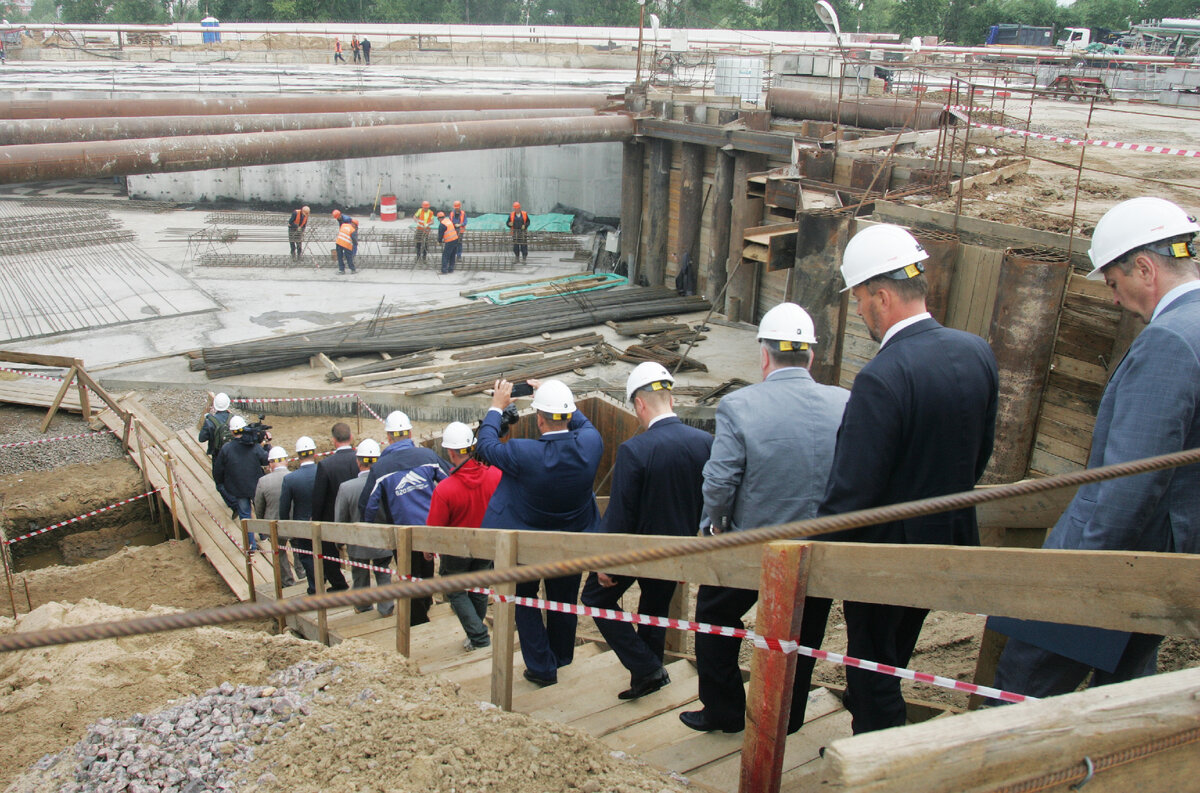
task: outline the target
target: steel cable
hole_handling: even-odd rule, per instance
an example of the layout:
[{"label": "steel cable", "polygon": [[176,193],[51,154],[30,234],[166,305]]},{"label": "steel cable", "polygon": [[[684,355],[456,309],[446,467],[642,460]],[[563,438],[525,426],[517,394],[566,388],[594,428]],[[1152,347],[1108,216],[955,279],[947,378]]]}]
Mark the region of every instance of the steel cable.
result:
[{"label": "steel cable", "polygon": [[363,606],[394,599],[422,597],[448,592],[557,577],[639,563],[698,554],[774,541],[804,539],[823,534],[971,507],[979,504],[1191,464],[1200,463],[1200,447],[1149,458],[999,486],[744,531],[689,539],[667,546],[594,555],[587,557],[385,585],[368,589],[343,591],[281,601],[249,602],[194,611],[0,636],[0,652],[214,625],[277,617],[336,607]]}]

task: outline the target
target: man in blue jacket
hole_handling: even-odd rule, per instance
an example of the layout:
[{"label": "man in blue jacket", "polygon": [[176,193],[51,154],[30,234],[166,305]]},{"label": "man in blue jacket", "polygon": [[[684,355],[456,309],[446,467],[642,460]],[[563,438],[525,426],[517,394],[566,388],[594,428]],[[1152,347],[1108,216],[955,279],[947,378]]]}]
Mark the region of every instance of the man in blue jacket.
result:
[{"label": "man in blue jacket", "polygon": [[[830,477],[818,514],[823,516],[972,490],[987,465],[993,447],[998,390],[997,364],[987,342],[975,335],[941,326],[926,310],[927,285],[922,262],[929,256],[907,229],[883,223],[859,231],[847,245],[840,270],[872,338],[880,342],[880,351],[856,376],[840,428]],[[909,662],[927,611],[908,607],[845,601],[844,607],[849,655],[903,668]],[[889,543],[979,545],[974,507],[824,535],[817,539]],[[860,669],[847,668],[847,702],[854,734],[905,725],[907,715],[899,679]]]},{"label": "man in blue jacket", "polygon": [[[362,521],[394,525],[425,525],[434,489],[449,473],[449,465],[430,449],[415,445],[411,437],[412,423],[403,411],[392,411],[384,422],[389,444],[371,469],[359,500]],[[432,578],[434,571],[432,559],[426,559],[422,551],[412,551],[410,558],[412,575],[419,578]],[[428,612],[432,604],[432,598],[414,598],[411,603],[410,624],[417,625],[429,622]]]},{"label": "man in blue jacket", "polygon": [[[313,521],[313,495],[316,479],[315,443],[310,437],[302,436],[296,441],[296,452],[301,467],[284,477],[280,491],[279,520]],[[341,591],[348,588],[340,563],[336,543],[322,542],[322,564],[326,583],[331,591]],[[300,553],[300,561],[307,577],[307,594],[315,595],[314,558],[310,554]],[[312,552],[312,538],[293,538],[291,542],[293,548]]]},{"label": "man in blue jacket", "polygon": [[[601,435],[576,407],[571,390],[559,380],[528,381],[535,389],[532,402],[541,438],[500,441],[501,415],[512,401],[512,383],[501,379],[495,383],[492,404],[478,431],[477,454],[486,462],[499,468],[504,475],[490,501],[481,526],[487,528],[580,532],[594,530],[600,520],[593,492],[594,479],[604,449]],[[557,683],[557,669],[573,661],[577,616],[547,611],[544,624],[539,610],[518,606],[515,617],[527,680],[541,687]],[[552,601],[576,604],[581,578],[580,574],[545,580],[546,598]],[[518,597],[537,598],[540,581],[518,583],[515,590]]]},{"label": "man in blue jacket", "polygon": [[[1096,226],[1089,253],[1094,268],[1087,278],[1104,281],[1113,290],[1114,302],[1148,323],[1108,381],[1098,409],[1088,467],[1096,467],[1200,447],[1200,289],[1194,239],[1200,225],[1175,203],[1143,196],[1112,207]],[[1045,548],[1200,553],[1200,466],[1194,465],[1083,485],[1044,543]],[[1040,697],[1072,692],[1091,673],[1094,686],[1155,674],[1161,636],[1041,623],[1019,623],[996,628],[1012,635],[1001,658],[994,683],[1005,690]]]},{"label": "man in blue jacket", "polygon": [[[647,361],[636,366],[627,379],[626,392],[644,431],[619,446],[613,472],[609,504],[601,523],[600,532],[650,535],[693,536],[703,511],[702,472],[714,439],[708,433],[685,424],[673,412],[672,390],[675,378],[660,364]],[[663,663],[666,628],[648,625],[633,626],[629,623],[596,618],[597,628],[631,675],[630,687],[617,695],[621,699],[635,699],[662,688],[671,681]],[[637,614],[666,617],[677,582],[597,572],[588,577],[581,598],[585,606],[619,610],[621,597],[636,581],[640,594]]]}]

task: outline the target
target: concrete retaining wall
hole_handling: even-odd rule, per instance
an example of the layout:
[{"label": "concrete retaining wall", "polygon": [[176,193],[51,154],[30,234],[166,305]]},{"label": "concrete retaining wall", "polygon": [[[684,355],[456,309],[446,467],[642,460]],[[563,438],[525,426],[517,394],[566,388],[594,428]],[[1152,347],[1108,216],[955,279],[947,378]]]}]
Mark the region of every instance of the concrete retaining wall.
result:
[{"label": "concrete retaining wall", "polygon": [[127,177],[130,198],[187,202],[224,199],[357,207],[373,205],[378,191],[396,195],[399,207],[410,215],[423,199],[444,208],[454,200],[462,200],[469,213],[507,212],[516,199],[531,213],[548,212],[557,202],[609,218],[620,214],[622,146],[611,143],[598,143],[314,162]]}]

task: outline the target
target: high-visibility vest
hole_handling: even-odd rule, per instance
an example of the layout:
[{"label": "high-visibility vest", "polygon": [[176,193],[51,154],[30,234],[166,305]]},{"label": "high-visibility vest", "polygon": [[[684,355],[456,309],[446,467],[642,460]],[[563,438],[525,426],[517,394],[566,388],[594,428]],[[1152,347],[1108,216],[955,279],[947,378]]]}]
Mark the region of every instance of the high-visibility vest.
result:
[{"label": "high-visibility vest", "polygon": [[529,224],[528,219],[528,213],[524,211],[518,212],[515,211],[510,213],[508,225],[516,230],[518,230],[515,225],[516,218],[519,214],[522,220],[522,224],[520,229],[527,229]]},{"label": "high-visibility vest", "polygon": [[290,225],[296,228],[304,228],[309,218],[300,210],[298,209],[294,211],[290,221]]},{"label": "high-visibility vest", "polygon": [[341,40],[335,40],[335,52],[341,53],[342,51],[342,45],[340,41]]},{"label": "high-visibility vest", "polygon": [[452,221],[448,218],[443,218],[442,223],[444,230],[442,240],[444,244],[459,240],[459,234]]},{"label": "high-visibility vest", "polygon": [[356,230],[356,226],[351,223],[342,223],[339,227],[338,234],[336,240],[337,245],[347,249],[354,249],[353,241],[351,236]]},{"label": "high-visibility vest", "polygon": [[454,210],[449,214],[449,218],[456,227],[463,228],[467,225],[467,221],[464,210]]},{"label": "high-visibility vest", "polygon": [[418,230],[428,230],[434,221],[435,217],[433,210],[421,208],[414,214],[414,218],[417,224]]}]

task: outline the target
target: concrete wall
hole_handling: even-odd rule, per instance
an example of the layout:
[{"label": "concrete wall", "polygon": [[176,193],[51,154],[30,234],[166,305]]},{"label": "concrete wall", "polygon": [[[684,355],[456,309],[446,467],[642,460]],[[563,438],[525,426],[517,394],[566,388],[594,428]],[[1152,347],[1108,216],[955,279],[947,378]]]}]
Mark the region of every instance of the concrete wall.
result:
[{"label": "concrete wall", "polygon": [[603,216],[620,215],[621,145],[612,143],[491,150],[287,164],[128,177],[129,196],[142,199],[180,201],[231,199],[239,201],[306,202],[316,207],[333,206],[363,207],[373,205],[377,192],[396,195],[399,207],[411,213],[424,199],[439,207],[448,207],[453,200],[462,200],[469,213],[509,211],[514,200],[520,200],[524,208],[533,213],[548,212],[557,202]]}]

